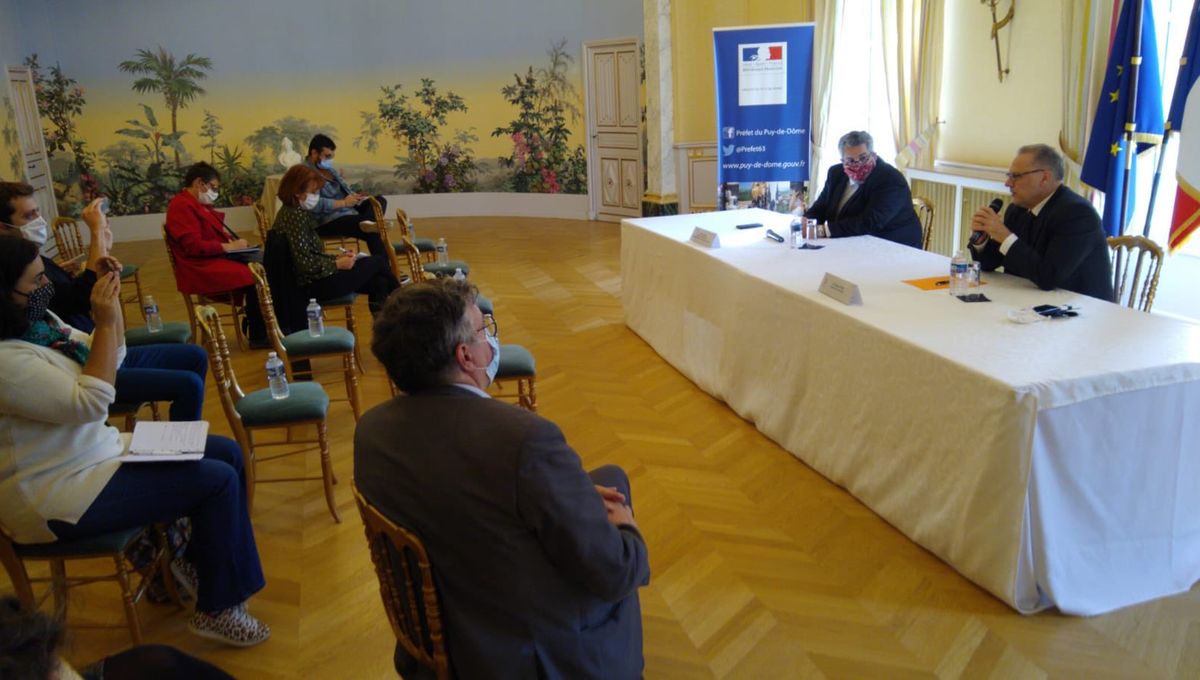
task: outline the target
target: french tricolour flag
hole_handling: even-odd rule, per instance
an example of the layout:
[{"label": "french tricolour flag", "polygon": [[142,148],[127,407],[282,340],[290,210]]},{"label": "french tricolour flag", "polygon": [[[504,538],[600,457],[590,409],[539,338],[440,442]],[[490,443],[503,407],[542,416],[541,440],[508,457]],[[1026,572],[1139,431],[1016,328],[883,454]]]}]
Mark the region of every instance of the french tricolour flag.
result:
[{"label": "french tricolour flag", "polygon": [[1200,3],[1196,3],[1193,8],[1185,43],[1178,77],[1167,122],[1168,128],[1177,130],[1181,139],[1176,171],[1178,186],[1168,245],[1170,253],[1178,250],[1194,234],[1200,230],[1200,84],[1196,81],[1200,73]]},{"label": "french tricolour flag", "polygon": [[742,61],[777,61],[783,59],[783,44],[762,45],[755,47],[749,47],[743,48]]}]

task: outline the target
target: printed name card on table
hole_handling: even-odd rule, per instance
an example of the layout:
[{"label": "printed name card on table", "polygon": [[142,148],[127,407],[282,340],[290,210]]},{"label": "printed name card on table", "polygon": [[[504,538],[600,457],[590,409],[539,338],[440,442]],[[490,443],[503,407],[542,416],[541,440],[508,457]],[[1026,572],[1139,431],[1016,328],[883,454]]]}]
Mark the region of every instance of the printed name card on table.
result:
[{"label": "printed name card on table", "polygon": [[720,248],[719,236],[714,232],[700,227],[695,227],[689,241],[708,248]]},{"label": "printed name card on table", "polygon": [[825,273],[819,288],[820,292],[846,305],[861,305],[863,301],[859,287],[854,283],[830,273]]}]

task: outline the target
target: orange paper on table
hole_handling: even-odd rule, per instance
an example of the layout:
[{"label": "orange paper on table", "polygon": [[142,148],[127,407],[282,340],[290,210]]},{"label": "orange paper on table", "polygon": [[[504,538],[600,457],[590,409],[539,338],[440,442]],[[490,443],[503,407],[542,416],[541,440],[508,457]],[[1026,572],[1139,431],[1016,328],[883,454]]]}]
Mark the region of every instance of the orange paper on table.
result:
[{"label": "orange paper on table", "polygon": [[[903,280],[902,282],[913,286],[923,290],[949,290],[949,276],[935,276],[931,277],[918,279]],[[981,285],[986,285],[986,282],[981,281]]]}]

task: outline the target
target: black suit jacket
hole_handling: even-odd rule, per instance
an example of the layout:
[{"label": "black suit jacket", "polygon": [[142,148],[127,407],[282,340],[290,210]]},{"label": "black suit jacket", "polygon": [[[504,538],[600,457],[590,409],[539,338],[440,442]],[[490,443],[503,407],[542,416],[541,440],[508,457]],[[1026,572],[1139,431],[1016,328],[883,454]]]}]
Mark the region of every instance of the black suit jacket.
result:
[{"label": "black suit jacket", "polygon": [[983,270],[993,270],[1003,265],[1005,272],[1027,278],[1044,290],[1060,288],[1109,301],[1114,299],[1110,253],[1099,215],[1088,201],[1063,185],[1052,194],[1036,217],[1028,209],[1010,204],[1004,215],[1005,226],[1018,237],[1006,254],[1001,254],[998,241],[990,240],[976,253]]},{"label": "black suit jacket", "polygon": [[838,206],[849,181],[842,164],[831,167],[818,199],[806,212],[805,216],[829,223],[831,237],[872,235],[916,248],[922,247],[922,228],[912,205],[911,191],[902,173],[882,160],[877,159],[875,168],[839,212]]},{"label": "black suit jacket", "polygon": [[355,484],[374,506],[421,537],[431,558],[444,611],[447,648],[456,676],[465,680],[496,678],[639,679],[643,666],[641,619],[636,589],[649,582],[648,550],[640,534],[631,527],[618,529],[608,522],[603,504],[578,457],[552,422],[515,407],[449,385],[422,393],[394,398],[364,413],[355,433]]}]

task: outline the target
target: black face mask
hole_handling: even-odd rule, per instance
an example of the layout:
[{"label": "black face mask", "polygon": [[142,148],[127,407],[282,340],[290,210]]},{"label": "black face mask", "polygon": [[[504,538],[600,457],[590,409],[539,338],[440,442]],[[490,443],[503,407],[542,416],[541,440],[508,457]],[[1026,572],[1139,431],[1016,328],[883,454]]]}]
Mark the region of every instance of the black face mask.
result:
[{"label": "black face mask", "polygon": [[25,293],[20,291],[13,291],[26,297],[28,301],[26,309],[27,319],[31,322],[41,321],[46,315],[49,304],[55,293],[55,289],[52,282],[48,282],[42,286],[29,293]]}]

